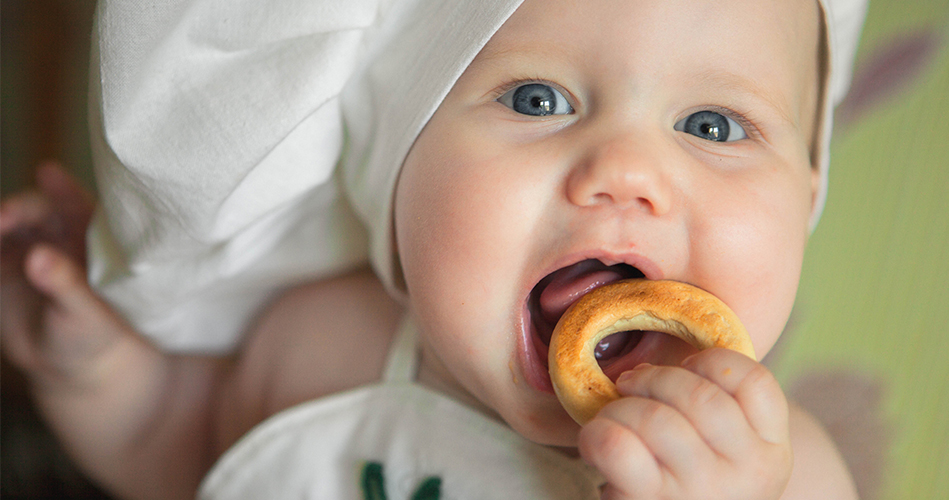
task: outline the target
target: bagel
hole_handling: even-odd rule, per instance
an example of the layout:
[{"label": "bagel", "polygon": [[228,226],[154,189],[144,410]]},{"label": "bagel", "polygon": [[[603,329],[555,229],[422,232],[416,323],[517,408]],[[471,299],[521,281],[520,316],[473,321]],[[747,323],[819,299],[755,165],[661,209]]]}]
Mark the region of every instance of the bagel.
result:
[{"label": "bagel", "polygon": [[594,350],[601,340],[612,334],[627,331],[656,331],[672,335],[684,340],[700,350],[715,347],[722,347],[734,350],[756,359],[749,335],[735,313],[717,297],[696,287],[675,281],[632,279],[615,282],[593,290],[569,307],[557,324],[552,335],[549,348],[549,370],[555,393],[568,414],[581,425],[593,418],[604,405],[620,397],[615,385],[603,372],[596,361]]}]

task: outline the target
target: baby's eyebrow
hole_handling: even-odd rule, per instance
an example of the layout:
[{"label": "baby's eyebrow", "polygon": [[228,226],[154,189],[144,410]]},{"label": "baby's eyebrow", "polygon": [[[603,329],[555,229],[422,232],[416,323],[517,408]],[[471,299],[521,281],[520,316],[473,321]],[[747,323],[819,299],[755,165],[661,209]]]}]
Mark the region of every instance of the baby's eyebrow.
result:
[{"label": "baby's eyebrow", "polygon": [[499,46],[501,44],[492,44],[490,42],[484,46],[473,62],[484,62],[496,59],[501,59],[509,57],[513,54],[516,54],[522,51],[514,47],[508,47],[506,48]]},{"label": "baby's eyebrow", "polygon": [[489,42],[478,54],[469,66],[484,66],[491,67],[497,64],[514,64],[518,62],[522,63],[534,59],[531,54],[545,53],[550,54],[551,50],[556,50],[549,47],[542,48],[532,47],[528,45],[511,43],[507,44],[495,43]]},{"label": "baby's eyebrow", "polygon": [[694,82],[700,85],[706,85],[724,92],[748,95],[764,103],[788,122],[796,125],[797,121],[791,111],[791,106],[783,92],[760,84],[751,79],[736,73],[720,69],[708,69],[695,75]]}]

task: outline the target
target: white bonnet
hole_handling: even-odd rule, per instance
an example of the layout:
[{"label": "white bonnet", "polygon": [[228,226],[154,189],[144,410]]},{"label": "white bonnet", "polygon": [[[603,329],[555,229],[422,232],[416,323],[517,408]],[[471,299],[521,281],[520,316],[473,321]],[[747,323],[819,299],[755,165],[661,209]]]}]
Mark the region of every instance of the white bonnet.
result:
[{"label": "white bonnet", "polygon": [[[413,142],[458,77],[494,33],[514,11],[522,0],[170,0],[99,0],[90,75],[90,114],[93,156],[102,208],[89,233],[90,280],[140,331],[168,350],[218,352],[232,350],[261,305],[288,284],[341,272],[368,259],[393,295],[403,293],[392,241],[392,199],[401,164]],[[825,194],[832,108],[845,95],[867,0],[823,0],[831,61],[819,154],[823,183],[813,222],[817,221]]]},{"label": "white bonnet", "polygon": [[823,119],[820,125],[818,151],[818,167],[821,174],[819,189],[811,217],[811,230],[816,226],[826,202],[830,156],[830,143],[832,134],[834,109],[845,97],[851,84],[853,65],[868,7],[868,0],[819,0],[824,16],[828,57],[825,76],[823,100]]},{"label": "white bonnet", "polygon": [[366,60],[341,96],[348,142],[342,163],[345,190],[357,212],[369,230],[370,259],[376,272],[394,295],[400,295],[402,290],[399,267],[392,243],[392,214],[394,190],[402,163],[414,141],[455,82],[490,38],[523,0],[482,0],[476,1],[422,0],[397,3],[385,16]]}]

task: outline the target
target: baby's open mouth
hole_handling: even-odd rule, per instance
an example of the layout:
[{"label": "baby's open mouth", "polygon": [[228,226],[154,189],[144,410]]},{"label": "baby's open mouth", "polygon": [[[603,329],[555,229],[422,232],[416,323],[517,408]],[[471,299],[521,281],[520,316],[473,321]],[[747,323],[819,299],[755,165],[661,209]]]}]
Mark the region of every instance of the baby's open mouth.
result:
[{"label": "baby's open mouth", "polygon": [[[608,266],[595,259],[588,259],[560,269],[548,275],[535,286],[530,295],[528,306],[533,333],[533,343],[540,362],[547,368],[547,353],[551,337],[556,324],[567,309],[584,295],[599,287],[619,280],[644,277],[643,273],[634,267],[627,264],[619,264]],[[643,331],[617,333],[603,339],[598,345],[595,352],[598,362],[602,368],[606,369],[614,362],[633,350],[643,337]]]}]

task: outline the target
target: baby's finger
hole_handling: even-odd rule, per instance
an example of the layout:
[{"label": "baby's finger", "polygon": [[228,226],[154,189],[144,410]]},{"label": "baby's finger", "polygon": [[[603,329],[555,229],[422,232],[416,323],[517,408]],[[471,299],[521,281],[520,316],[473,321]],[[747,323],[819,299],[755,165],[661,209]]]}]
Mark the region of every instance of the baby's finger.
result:
[{"label": "baby's finger", "polygon": [[45,364],[60,374],[82,374],[91,375],[96,372],[87,370],[91,363],[95,363],[116,344],[116,340],[124,337],[128,332],[122,319],[107,306],[92,290],[87,281],[83,268],[66,254],[52,246],[38,245],[27,258],[26,273],[29,280],[49,301],[43,312],[40,328],[43,333],[42,356]]},{"label": "baby's finger", "polygon": [[64,217],[73,217],[86,222],[80,226],[84,229],[92,215],[95,204],[93,195],[89,192],[78,182],[76,178],[68,174],[58,162],[49,161],[38,166],[36,174],[37,184],[41,192],[54,199]]},{"label": "baby's finger", "polygon": [[779,384],[771,372],[761,364],[739,353],[725,349],[710,349],[687,358],[682,364],[684,368],[712,381],[735,398],[751,426],[761,438],[772,444],[787,443],[789,439],[789,412],[787,400]]},{"label": "baby's finger", "polygon": [[52,212],[48,198],[35,191],[30,191],[16,195],[0,204],[0,235],[5,236],[31,228],[41,226]]},{"label": "baby's finger", "polygon": [[684,478],[694,474],[696,470],[703,469],[702,464],[713,463],[717,457],[688,419],[676,409],[658,400],[633,396],[620,398],[604,407],[596,417],[612,420],[624,426],[641,440],[663,469],[676,478]]},{"label": "baby's finger", "polygon": [[726,456],[735,457],[747,450],[755,434],[737,401],[714,382],[680,367],[658,366],[644,364],[624,373],[617,381],[617,388],[622,395],[654,399],[672,407],[684,416],[713,450]]},{"label": "baby's finger", "polygon": [[578,447],[581,457],[597,469],[609,486],[604,492],[604,498],[651,498],[661,489],[664,473],[656,459],[640,438],[625,426],[611,419],[597,417],[586,424],[580,432]]},{"label": "baby's finger", "polygon": [[31,249],[27,256],[25,266],[26,274],[32,285],[48,297],[54,307],[79,312],[98,307],[98,300],[89,287],[84,270],[80,264],[74,261],[59,250],[49,245],[40,244]]}]

